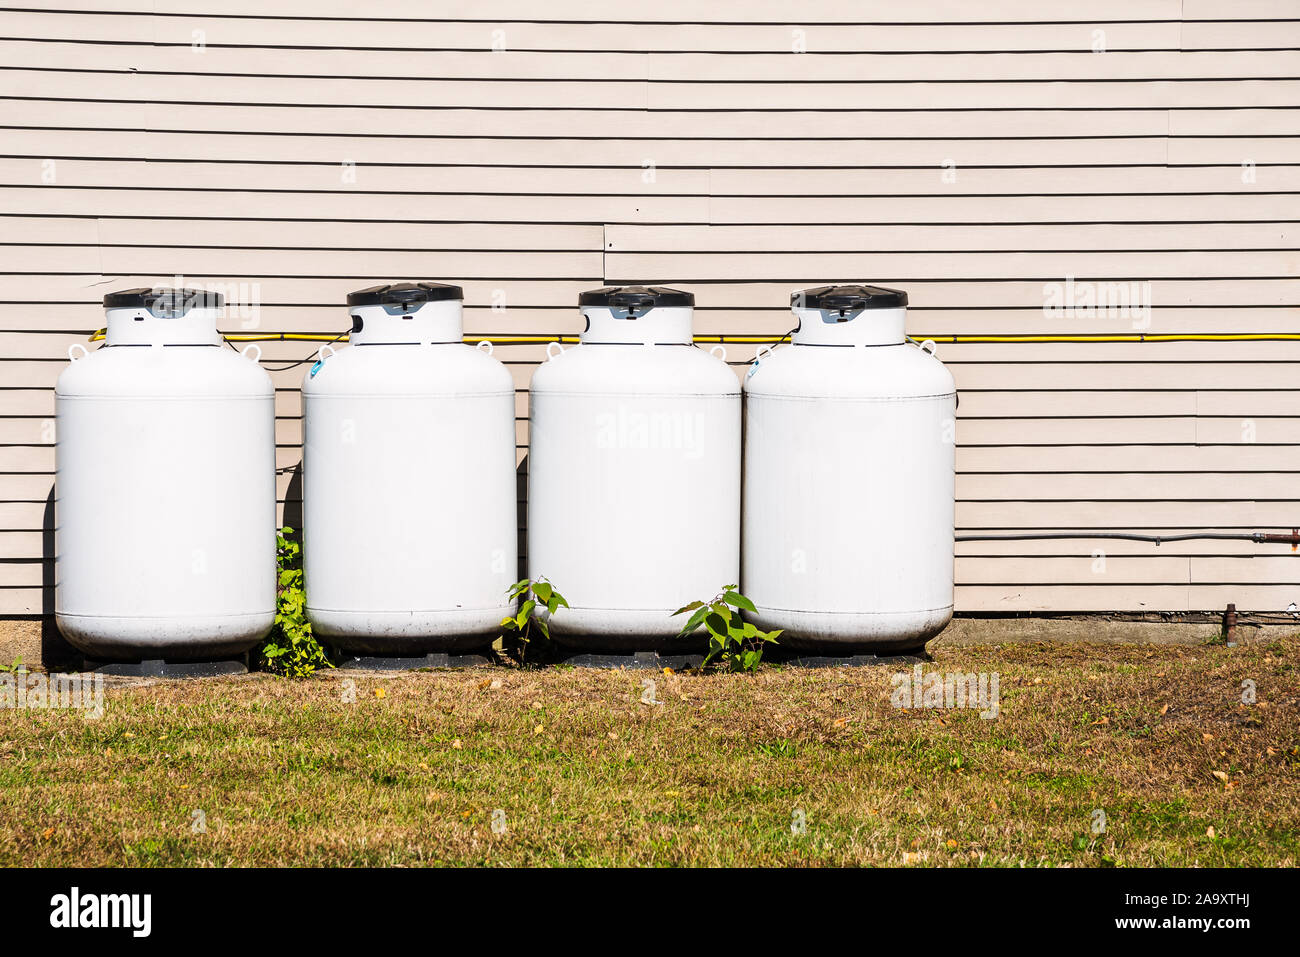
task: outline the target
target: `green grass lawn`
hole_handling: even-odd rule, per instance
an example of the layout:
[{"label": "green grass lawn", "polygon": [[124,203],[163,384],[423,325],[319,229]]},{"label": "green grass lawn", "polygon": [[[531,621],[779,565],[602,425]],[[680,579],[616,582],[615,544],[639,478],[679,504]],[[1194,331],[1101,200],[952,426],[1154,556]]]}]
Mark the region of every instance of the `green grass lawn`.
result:
[{"label": "green grass lawn", "polygon": [[[299,683],[268,677],[111,683],[99,721],[74,712],[0,709],[0,863],[7,865],[802,865],[1295,865],[1300,846],[1300,640],[1237,648],[1019,644],[938,648],[925,670],[999,673],[1000,715],[984,721],[975,710],[902,710],[890,705],[890,675],[909,666],[813,670],[766,666],[755,676],[494,668],[382,675],[329,672]],[[655,679],[658,704],[641,703],[647,678]],[[1241,703],[1245,679],[1256,682],[1257,702]]]}]

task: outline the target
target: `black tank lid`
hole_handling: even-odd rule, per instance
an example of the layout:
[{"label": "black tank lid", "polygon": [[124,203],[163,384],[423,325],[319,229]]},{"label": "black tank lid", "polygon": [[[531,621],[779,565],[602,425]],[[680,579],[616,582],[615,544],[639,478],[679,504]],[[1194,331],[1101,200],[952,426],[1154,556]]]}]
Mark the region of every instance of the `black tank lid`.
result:
[{"label": "black tank lid", "polygon": [[633,315],[645,313],[656,307],[694,307],[694,297],[692,293],[666,287],[648,286],[626,286],[622,287],[605,287],[580,293],[579,306],[605,306],[615,309],[626,309]]},{"label": "black tank lid", "polygon": [[388,305],[401,306],[405,309],[412,309],[434,301],[463,300],[463,290],[460,286],[430,282],[388,284],[371,287],[350,293],[347,298],[347,306]]},{"label": "black tank lid", "polygon": [[161,304],[164,309],[177,312],[177,307],[183,306],[185,311],[194,308],[222,308],[225,299],[219,292],[184,288],[147,288],[142,287],[112,292],[103,297],[103,308],[141,308],[152,309]]},{"label": "black tank lid", "polygon": [[793,308],[821,309],[843,311],[856,311],[866,309],[890,309],[904,307],[908,304],[907,292],[901,290],[865,285],[840,285],[836,286],[825,286],[796,291],[791,294],[791,303]]}]

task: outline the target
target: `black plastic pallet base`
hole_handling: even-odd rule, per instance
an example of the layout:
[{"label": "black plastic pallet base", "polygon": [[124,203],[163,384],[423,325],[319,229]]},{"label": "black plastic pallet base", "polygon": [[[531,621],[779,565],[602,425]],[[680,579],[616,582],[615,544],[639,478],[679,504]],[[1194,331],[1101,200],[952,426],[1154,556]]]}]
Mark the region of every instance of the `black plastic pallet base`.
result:
[{"label": "black plastic pallet base", "polygon": [[928,655],[920,654],[886,655],[864,654],[847,656],[817,656],[813,655],[795,656],[783,659],[763,659],[771,664],[795,667],[814,668],[889,666],[906,666],[931,660]]},{"label": "black plastic pallet base", "polygon": [[393,657],[387,656],[358,656],[346,658],[338,667],[345,669],[380,670],[384,671],[415,670],[430,668],[469,668],[493,663],[490,658],[480,654],[461,654],[432,653],[422,656]]},{"label": "black plastic pallet base", "polygon": [[657,652],[638,652],[633,654],[612,654],[580,653],[564,659],[557,663],[576,667],[600,669],[646,669],[661,670],[665,668],[680,670],[701,667],[704,658],[703,654],[672,654],[662,655]]},{"label": "black plastic pallet base", "polygon": [[168,661],[160,659],[150,659],[138,662],[103,662],[87,659],[83,661],[83,670],[111,676],[184,678],[196,678],[246,674],[249,670],[244,658],[209,661]]}]

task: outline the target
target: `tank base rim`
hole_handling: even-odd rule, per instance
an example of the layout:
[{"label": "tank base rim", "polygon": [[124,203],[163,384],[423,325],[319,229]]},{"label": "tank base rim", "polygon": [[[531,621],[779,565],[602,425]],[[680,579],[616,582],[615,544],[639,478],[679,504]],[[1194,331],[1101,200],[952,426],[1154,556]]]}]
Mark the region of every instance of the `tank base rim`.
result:
[{"label": "tank base rim", "polygon": [[515,614],[512,605],[481,609],[457,609],[416,612],[333,610],[307,605],[306,614],[316,636],[324,643],[349,656],[404,657],[483,650],[499,635],[501,618]]},{"label": "tank base rim", "polygon": [[70,644],[87,658],[103,662],[137,663],[148,660],[172,662],[232,659],[244,655],[269,633],[274,623],[274,610],[263,613],[220,615],[133,617],[56,612],[55,621],[58,631]]},{"label": "tank base rim", "polygon": [[926,642],[938,635],[952,621],[953,605],[893,612],[815,612],[766,606],[755,601],[757,612],[745,616],[762,630],[782,629],[783,633],[777,639],[783,655],[786,650],[824,657],[851,657],[859,655],[888,656],[910,655],[923,652]]}]

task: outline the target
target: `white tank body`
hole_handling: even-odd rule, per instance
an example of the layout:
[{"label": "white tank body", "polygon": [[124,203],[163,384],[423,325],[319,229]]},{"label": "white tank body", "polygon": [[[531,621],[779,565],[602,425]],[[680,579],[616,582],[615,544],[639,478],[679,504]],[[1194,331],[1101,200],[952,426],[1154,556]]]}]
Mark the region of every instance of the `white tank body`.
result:
[{"label": "white tank body", "polygon": [[460,287],[423,283],[376,287],[348,296],[353,325],[349,347],[329,350],[304,378],[304,574],[308,616],[318,637],[349,652],[411,655],[481,646],[497,636],[501,619],[514,611],[507,589],[518,578],[515,400],[512,376],[501,362],[462,341],[462,304]]},{"label": "white tank body", "polygon": [[106,660],[210,660],[242,653],[267,634],[274,620],[275,578],[274,402],[270,378],[260,366],[226,347],[215,329],[222,298],[212,292],[136,289],[108,295],[106,346],[75,359],[61,373],[56,386],[56,622],[64,637],[91,658]]},{"label": "white tank body", "polygon": [[579,302],[587,323],[579,345],[557,353],[535,371],[531,384],[528,519],[529,576],[548,578],[570,603],[551,619],[551,633],[569,647],[626,652],[669,646],[683,623],[671,613],[691,600],[713,596],[722,585],[736,584],[739,570],[740,390],[736,375],[720,356],[692,346],[692,295],[672,289],[630,287],[584,293]]},{"label": "white tank body", "polygon": [[843,654],[870,651],[900,652],[920,648],[951,620],[953,605],[954,467],[955,387],[951,375],[930,352],[905,343],[905,293],[876,287],[846,286],[801,291],[792,295],[799,324],[791,345],[760,353],[745,380],[745,464],[742,590],[757,606],[754,622],[763,629],[785,628],[779,643],[794,650]]}]

